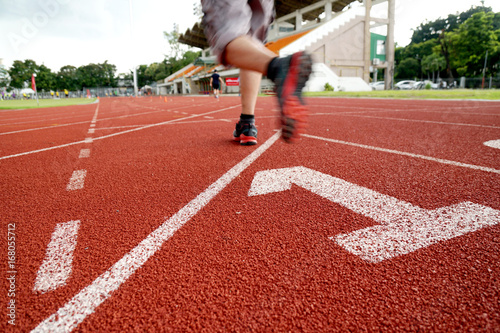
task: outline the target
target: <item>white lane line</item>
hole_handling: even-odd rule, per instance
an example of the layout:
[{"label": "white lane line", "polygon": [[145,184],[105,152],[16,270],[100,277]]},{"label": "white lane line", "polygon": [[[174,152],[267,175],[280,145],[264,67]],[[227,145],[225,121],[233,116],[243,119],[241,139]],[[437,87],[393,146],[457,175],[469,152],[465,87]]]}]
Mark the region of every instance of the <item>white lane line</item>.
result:
[{"label": "white lane line", "polygon": [[20,130],[9,132],[0,133],[0,135],[5,135],[21,133],[33,131],[48,129],[54,129],[60,127],[70,126],[88,123],[88,121],[82,121],[84,122],[79,122],[67,124],[63,124],[50,126],[36,128]]},{"label": "white lane line", "polygon": [[[141,127],[112,134],[95,138],[95,140],[100,140],[105,139],[116,136],[154,127],[161,126],[186,120],[198,117],[202,117],[206,115],[228,110],[240,107],[236,105],[234,106],[228,107],[221,109],[216,110],[201,114],[188,116],[189,117],[180,118],[158,123],[147,125]],[[27,152],[4,156],[0,157],[0,160],[8,159],[18,157],[29,155],[36,153],[48,151],[56,149],[63,148],[74,145],[85,143],[90,143],[85,141],[79,141],[57,146],[50,147]]]},{"label": "white lane line", "polygon": [[312,135],[304,134],[301,136],[330,142],[346,145],[367,149],[389,153],[394,154],[416,158],[440,163],[455,166],[488,172],[493,173],[500,174],[500,170],[492,168],[480,166],[458,162],[449,160],[436,158],[428,156],[410,153],[406,152],[383,148],[361,144],[355,143],[332,139]]},{"label": "white lane line", "polygon": [[110,297],[112,293],[116,290],[138,269],[152,256],[160,249],[164,242],[168,240],[171,236],[202,209],[233,180],[237,177],[280,138],[281,132],[279,131],[258,148],[222,176],[205,190],[149,235],[140,243],[91,284],[83,289],[55,313],[39,324],[32,332],[68,332],[72,330],[88,316],[94,312],[97,307]]},{"label": "white lane line", "polygon": [[95,133],[95,129],[94,128],[90,128],[88,131],[88,134],[94,134]]},{"label": "white lane line", "polygon": [[65,284],[71,273],[72,269],[73,254],[77,241],[77,237],[80,221],[76,220],[58,224],[51,238],[51,240],[47,248],[46,255],[44,260],[38,271],[34,286],[34,291],[39,291],[43,293],[53,290]]},{"label": "white lane line", "polygon": [[75,170],[72,175],[66,188],[69,191],[83,189],[84,185],[84,183],[87,172],[86,170]]},{"label": "white lane line", "polygon": [[99,106],[100,104],[98,101],[96,108],[92,121],[94,123],[96,122],[99,110]]},{"label": "white lane line", "polygon": [[459,123],[448,122],[434,121],[425,120],[411,119],[391,117],[372,116],[366,115],[346,114],[342,114],[343,116],[354,117],[371,118],[376,119],[389,120],[400,121],[411,122],[426,123],[443,125],[458,126],[474,127],[487,128],[491,128],[496,129],[500,128],[500,126],[484,125],[475,124]]},{"label": "white lane line", "polygon": [[84,142],[88,144],[88,143],[92,143],[93,142],[93,138],[92,137],[88,137],[86,138],[85,138]]},{"label": "white lane line", "polygon": [[80,151],[79,158],[89,158],[90,156],[90,149],[81,149]]}]

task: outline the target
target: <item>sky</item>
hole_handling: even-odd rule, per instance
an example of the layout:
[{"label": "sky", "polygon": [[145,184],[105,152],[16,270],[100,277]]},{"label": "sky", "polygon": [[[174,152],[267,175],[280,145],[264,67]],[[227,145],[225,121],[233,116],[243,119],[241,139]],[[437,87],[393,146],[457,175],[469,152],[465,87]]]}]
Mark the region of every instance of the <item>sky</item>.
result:
[{"label": "sky", "polygon": [[[128,73],[137,65],[161,62],[169,52],[168,43],[164,36],[163,31],[172,32],[175,24],[179,25],[179,32],[183,33],[199,20],[194,14],[193,6],[200,0],[0,0],[0,56],[5,67],[9,68],[15,60],[33,59],[38,65],[43,64],[55,72],[65,65],[79,66],[107,61],[117,66],[117,73]],[[481,0],[396,0],[396,13],[395,40],[398,46],[406,46],[410,42],[412,31],[422,23],[465,11],[474,5],[481,5]],[[387,17],[387,3],[372,7],[372,16]],[[494,12],[500,12],[500,0],[484,0],[484,5],[492,8]]]}]

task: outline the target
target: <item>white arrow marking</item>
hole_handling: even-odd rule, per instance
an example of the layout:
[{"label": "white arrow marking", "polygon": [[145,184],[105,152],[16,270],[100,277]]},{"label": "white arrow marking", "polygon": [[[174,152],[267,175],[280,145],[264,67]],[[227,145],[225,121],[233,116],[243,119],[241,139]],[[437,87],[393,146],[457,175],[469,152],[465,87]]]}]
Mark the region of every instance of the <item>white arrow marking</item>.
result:
[{"label": "white arrow marking", "polygon": [[484,146],[485,145],[492,148],[500,149],[500,140],[489,140],[491,141],[484,142]]},{"label": "white arrow marking", "polygon": [[48,246],[45,259],[40,267],[35,281],[34,290],[44,293],[55,289],[66,284],[66,281],[70,276],[72,269],[73,252],[76,245],[77,237],[80,221],[78,220],[58,224],[52,236]]},{"label": "white arrow marking", "polygon": [[409,253],[430,245],[475,231],[487,226],[497,225],[500,221],[500,211],[474,203],[466,202],[434,210],[427,210],[389,196],[304,167],[295,167],[257,172],[247,195],[252,196],[287,190],[291,188],[292,183],[297,185],[333,202],[337,203],[357,213],[368,217],[382,224],[330,238],[347,250],[367,261],[376,263],[387,259]]}]

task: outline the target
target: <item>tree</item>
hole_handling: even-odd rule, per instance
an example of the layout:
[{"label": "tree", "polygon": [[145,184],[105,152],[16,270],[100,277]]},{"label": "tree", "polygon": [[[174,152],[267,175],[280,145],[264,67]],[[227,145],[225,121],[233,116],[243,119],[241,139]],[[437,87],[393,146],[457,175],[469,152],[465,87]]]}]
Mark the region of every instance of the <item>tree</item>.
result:
[{"label": "tree", "polygon": [[77,79],[81,87],[115,87],[117,84],[117,80],[115,76],[116,69],[116,65],[108,64],[106,60],[103,64],[91,64],[84,66],[79,67],[77,70]]},{"label": "tree", "polygon": [[7,69],[2,65],[0,65],[0,88],[6,87],[9,86],[10,80],[10,78]]},{"label": "tree", "polygon": [[173,60],[177,60],[181,53],[181,45],[178,40],[179,36],[180,36],[179,31],[179,25],[174,23],[173,30],[170,32],[164,32],[164,36],[167,40],[169,45],[170,51],[169,58],[173,58]]},{"label": "tree", "polygon": [[420,76],[420,64],[418,60],[413,58],[407,58],[403,60],[396,66],[396,72],[395,77],[399,79],[412,79]]},{"label": "tree", "polygon": [[14,88],[23,89],[25,82],[31,80],[32,74],[37,73],[38,69],[38,66],[35,61],[31,60],[27,60],[23,61],[16,60],[11,67],[8,72],[11,78],[10,86]]},{"label": "tree", "polygon": [[500,30],[492,30],[493,23],[495,20],[496,14],[480,12],[475,14],[465,22],[454,32],[450,33],[451,48],[450,52],[452,56],[452,65],[456,70],[459,75],[470,76],[476,76],[482,73],[486,53],[487,50],[494,65],[500,59]]},{"label": "tree", "polygon": [[48,91],[53,90],[57,88],[57,80],[56,76],[49,68],[42,64],[38,67],[37,74],[36,82],[37,86],[37,90],[41,90]]},{"label": "tree", "polygon": [[445,68],[446,64],[444,57],[435,53],[434,53],[429,56],[424,57],[422,61],[422,72],[428,74],[428,78],[431,72],[432,74],[432,80],[434,83],[436,79],[435,75],[437,71],[438,74],[437,76],[439,79],[439,71]]},{"label": "tree", "polygon": [[72,91],[80,90],[82,88],[77,79],[77,68],[70,65],[62,66],[57,74],[57,89],[66,89]]},{"label": "tree", "polygon": [[492,7],[476,6],[472,6],[469,10],[456,15],[452,14],[448,15],[447,19],[439,18],[434,21],[423,23],[421,23],[419,27],[413,30],[413,34],[411,42],[416,44],[427,41],[439,38],[442,33],[446,32],[450,32],[456,30],[462,24],[476,13],[482,12],[486,13],[488,12],[492,12]]}]

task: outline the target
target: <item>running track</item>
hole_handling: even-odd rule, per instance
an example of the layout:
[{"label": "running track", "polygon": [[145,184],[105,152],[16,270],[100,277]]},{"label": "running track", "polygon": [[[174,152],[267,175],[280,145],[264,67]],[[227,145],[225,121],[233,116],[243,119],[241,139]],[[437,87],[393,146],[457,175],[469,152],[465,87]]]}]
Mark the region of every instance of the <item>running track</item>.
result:
[{"label": "running track", "polygon": [[242,147],[229,140],[240,110],[238,97],[223,96],[219,102],[210,97],[137,98],[108,98],[94,104],[60,108],[0,111],[0,204],[2,228],[1,331],[25,332],[68,331],[94,332],[171,331],[175,332],[362,331],[500,331],[500,102],[309,98],[310,112],[308,134],[297,144],[285,144],[276,132],[278,109],[273,97],[259,98],[257,112],[258,146]]}]

